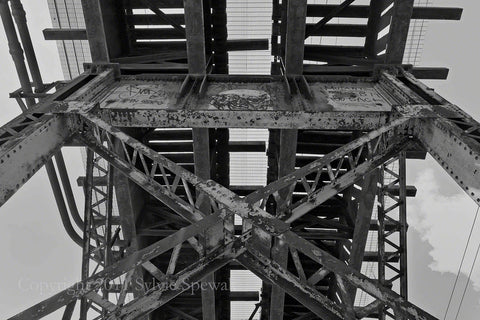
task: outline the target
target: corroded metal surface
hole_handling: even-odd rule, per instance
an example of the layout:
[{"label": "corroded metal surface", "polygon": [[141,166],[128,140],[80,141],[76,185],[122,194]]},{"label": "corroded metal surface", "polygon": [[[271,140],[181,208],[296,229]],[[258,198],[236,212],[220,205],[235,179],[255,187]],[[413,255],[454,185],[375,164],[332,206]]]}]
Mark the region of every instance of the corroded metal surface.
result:
[{"label": "corroded metal surface", "polygon": [[259,79],[246,78],[242,81],[224,81],[213,76],[208,76],[202,85],[204,89],[203,94],[188,93],[186,100],[182,96],[182,80],[165,79],[156,79],[153,83],[149,80],[133,79],[126,79],[119,82],[113,87],[108,95],[101,100],[100,106],[104,109],[127,109],[131,110],[154,109],[176,110],[183,109],[193,109],[192,105],[198,110],[246,110],[265,111],[270,110],[283,111],[292,110],[292,103],[299,105],[294,110],[303,110],[312,112],[327,111],[370,111],[387,112],[391,110],[388,98],[383,95],[381,91],[377,89],[379,85],[374,82],[361,80],[339,81],[334,78],[322,80],[314,79],[307,79],[313,99],[296,99],[292,100],[286,92],[284,83],[276,79]]}]

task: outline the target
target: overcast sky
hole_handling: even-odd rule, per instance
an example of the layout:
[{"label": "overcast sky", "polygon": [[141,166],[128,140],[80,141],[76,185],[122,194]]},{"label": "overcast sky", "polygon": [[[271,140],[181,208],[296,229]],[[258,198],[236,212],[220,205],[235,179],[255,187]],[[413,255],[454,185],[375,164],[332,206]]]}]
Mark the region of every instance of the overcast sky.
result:
[{"label": "overcast sky", "polygon": [[[0,318],[6,318],[50,296],[61,288],[79,279],[81,250],[67,236],[62,226],[44,170],[38,173],[0,209],[0,249],[2,256],[0,267]],[[408,184],[415,184],[418,189],[417,197],[408,201],[409,239],[408,251],[409,263],[409,291],[411,301],[442,319],[476,208],[474,204],[432,159],[425,161],[408,161]],[[475,118],[480,120],[480,110],[477,105],[478,82],[480,47],[477,43],[480,26],[478,19],[480,3],[474,0],[451,1],[435,0],[437,4],[445,6],[457,6],[465,8],[462,20],[458,22],[430,22],[422,61],[424,66],[445,66],[451,68],[448,81],[433,81],[428,83],[447,99],[461,107]],[[30,29],[45,82],[61,79],[62,74],[55,42],[44,41],[40,30],[51,26],[46,1],[24,0]],[[20,112],[14,100],[8,99],[8,94],[19,87],[15,72],[2,30],[0,34],[0,59],[1,63],[0,98],[2,105],[0,124],[5,123]],[[480,266],[475,271],[459,319],[477,319],[480,312]],[[458,291],[452,304],[448,319],[453,319],[458,305],[458,297],[463,289],[476,246],[480,241],[480,221],[473,236],[464,266],[464,273],[460,279]],[[67,152],[66,156],[72,182],[83,172],[81,162],[76,153]],[[53,316],[45,319],[59,319]]]}]

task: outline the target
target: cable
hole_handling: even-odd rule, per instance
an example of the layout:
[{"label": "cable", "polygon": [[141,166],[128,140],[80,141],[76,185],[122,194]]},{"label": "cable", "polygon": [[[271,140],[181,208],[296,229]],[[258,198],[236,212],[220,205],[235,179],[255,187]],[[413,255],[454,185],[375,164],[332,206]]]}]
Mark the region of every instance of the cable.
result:
[{"label": "cable", "polygon": [[480,206],[477,208],[474,220],[468,238],[463,254],[459,268],[456,277],[452,291],[449,300],[446,311],[445,312],[443,320],[445,320],[450,307],[451,303],[456,287],[461,270],[467,250],[475,224],[477,219]]},{"label": "cable", "polygon": [[459,306],[455,317],[455,320],[457,320],[459,313],[461,309],[464,298],[466,294],[467,289],[469,284],[472,273],[474,269],[475,265],[478,255],[480,248],[480,242],[477,247],[477,248],[474,260],[468,276],[466,285],[465,286]]}]

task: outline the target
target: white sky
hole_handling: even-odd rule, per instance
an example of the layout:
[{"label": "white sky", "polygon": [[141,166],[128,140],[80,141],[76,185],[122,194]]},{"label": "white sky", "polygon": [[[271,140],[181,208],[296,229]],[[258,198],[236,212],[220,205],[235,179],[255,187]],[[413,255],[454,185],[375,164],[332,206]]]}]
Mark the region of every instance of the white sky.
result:
[{"label": "white sky", "polygon": [[[80,249],[67,236],[62,226],[44,170],[42,170],[29,181],[7,204],[0,208],[0,250],[2,257],[0,268],[0,318],[6,318],[48,297],[60,288],[77,280],[80,272]],[[436,316],[442,318],[473,218],[475,205],[449,178],[433,160],[409,161],[408,182],[416,185],[419,190],[416,199],[409,199],[409,291],[411,300]],[[424,66],[445,66],[450,68],[449,81],[433,81],[428,83],[447,99],[461,107],[475,118],[480,120],[480,111],[476,105],[477,97],[477,79],[480,69],[477,59],[480,55],[480,47],[477,43],[480,26],[478,19],[480,2],[472,0],[451,1],[435,0],[436,4],[446,6],[456,6],[465,8],[462,20],[458,22],[430,22],[422,61]],[[24,0],[30,29],[45,82],[61,79],[62,75],[55,42],[44,41],[40,30],[51,26],[46,1]],[[6,44],[3,29],[0,33],[0,59],[1,63],[0,98],[2,105],[0,124],[4,123],[19,113],[19,109],[14,100],[8,99],[8,94],[19,87],[14,68]],[[470,286],[459,319],[477,319],[480,311],[480,292],[472,291]],[[72,184],[82,170],[80,158],[67,152],[67,156]],[[468,274],[476,244],[480,241],[480,222],[476,229],[463,271]],[[474,287],[480,289],[480,266],[474,272]],[[448,319],[453,319],[458,301],[454,299]],[[460,290],[466,279],[464,275],[460,280]],[[42,283],[51,283],[50,288],[45,288]]]}]

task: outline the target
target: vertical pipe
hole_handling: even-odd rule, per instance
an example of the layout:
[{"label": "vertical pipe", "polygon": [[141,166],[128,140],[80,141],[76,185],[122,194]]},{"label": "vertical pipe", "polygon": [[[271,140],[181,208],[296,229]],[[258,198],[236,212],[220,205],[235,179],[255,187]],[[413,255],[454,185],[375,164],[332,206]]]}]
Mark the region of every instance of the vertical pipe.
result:
[{"label": "vertical pipe", "polygon": [[60,150],[55,156],[56,161],[59,175],[61,180],[67,203],[72,217],[77,226],[81,229],[83,229],[83,221],[79,213],[75,200],[72,189],[69,179],[68,174],[62,152]]},{"label": "vertical pipe", "polygon": [[[31,83],[25,63],[22,48],[19,42],[10,10],[7,0],[0,0],[0,14],[7,38],[10,53],[14,62],[21,85],[22,89],[24,93],[32,93]],[[35,105],[35,98],[26,98],[27,106]]]},{"label": "vertical pipe", "polygon": [[44,86],[35,53],[28,28],[27,24],[26,15],[20,0],[10,0],[11,4],[12,14],[15,20],[25,54],[29,67],[33,82],[36,92],[43,92]]},{"label": "vertical pipe", "polygon": [[[11,0],[12,12],[10,13],[7,0],[0,0],[0,13],[7,36],[10,52],[14,61],[23,92],[28,93],[32,93],[32,89],[28,72],[25,63],[22,47],[18,39],[13,20],[12,15],[14,16],[23,46],[36,91],[43,92],[44,86],[28,28],[26,20],[26,15],[20,0]],[[58,179],[55,168],[51,159],[46,165],[47,172],[61,217],[68,234],[77,244],[79,237],[71,224],[60,187],[58,184]],[[60,151],[55,156],[60,176],[67,200],[69,208],[74,220],[79,227],[83,229],[83,222],[78,212],[64,162],[63,156]],[[27,109],[35,104],[35,98],[26,98]]]},{"label": "vertical pipe", "polygon": [[55,168],[51,160],[45,164],[45,166],[50,183],[52,187],[53,192],[60,214],[63,225],[67,233],[71,238],[74,242],[81,246],[82,244],[82,239],[77,233],[71,223],[68,213],[67,209],[61,190],[58,178],[55,172]]}]

